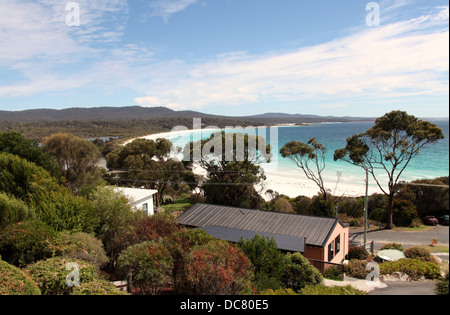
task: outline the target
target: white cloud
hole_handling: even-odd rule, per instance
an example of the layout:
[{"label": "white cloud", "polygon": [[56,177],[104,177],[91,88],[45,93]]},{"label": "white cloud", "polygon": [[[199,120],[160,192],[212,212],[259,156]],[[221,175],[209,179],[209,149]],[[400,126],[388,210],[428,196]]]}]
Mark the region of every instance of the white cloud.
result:
[{"label": "white cloud", "polygon": [[[382,23],[380,27],[364,27],[347,36],[321,44],[289,51],[253,55],[240,51],[220,54],[215,58],[201,62],[189,63],[181,60],[159,61],[152,51],[136,44],[121,45],[117,44],[123,33],[128,15],[127,0],[79,0],[81,11],[81,26],[70,28],[65,23],[65,4],[58,0],[41,0],[32,2],[24,0],[1,0],[0,12],[9,12],[0,18],[0,69],[15,70],[23,76],[23,80],[0,85],[0,97],[28,96],[43,92],[62,91],[81,88],[94,88],[100,93],[112,93],[121,88],[136,91],[136,104],[147,106],[165,106],[176,109],[196,108],[201,109],[210,106],[238,106],[261,103],[313,101],[321,106],[349,109],[359,100],[391,100],[395,98],[415,96],[438,96],[448,100],[449,40],[448,18],[449,14],[448,6],[436,8],[420,16],[389,23]],[[153,13],[166,18],[198,2],[194,0],[174,1],[156,1]]]},{"label": "white cloud", "polygon": [[184,10],[190,6],[198,2],[198,0],[158,0],[150,2],[150,7],[152,11],[151,16],[158,16],[163,17],[165,22],[167,23],[170,16],[176,13]]},{"label": "white cloud", "polygon": [[251,56],[241,52],[231,53],[218,56],[215,60],[191,65],[181,64],[171,72],[167,71],[158,82],[150,82],[146,92],[153,97],[160,97],[162,106],[165,102],[200,108],[213,105],[229,106],[276,100],[286,102],[317,99],[328,100],[347,98],[371,98],[375,99],[419,95],[448,95],[448,80],[443,79],[449,69],[449,54],[448,7],[440,7],[431,13],[417,18],[371,28],[363,28],[351,35],[322,44],[282,53]]}]

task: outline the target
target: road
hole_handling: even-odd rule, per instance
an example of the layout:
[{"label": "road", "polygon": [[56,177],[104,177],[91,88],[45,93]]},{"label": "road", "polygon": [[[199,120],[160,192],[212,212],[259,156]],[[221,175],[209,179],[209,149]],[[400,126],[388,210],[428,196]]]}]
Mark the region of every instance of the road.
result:
[{"label": "road", "polygon": [[[406,231],[384,230],[372,230],[367,232],[367,241],[369,242],[374,241],[375,250],[379,250],[384,244],[393,242],[402,244],[405,249],[414,246],[429,245],[434,239],[438,240],[437,245],[449,245],[449,226],[436,225],[424,231]],[[349,240],[352,242],[362,242],[364,237],[362,229],[356,229],[350,228],[350,233]]]}]

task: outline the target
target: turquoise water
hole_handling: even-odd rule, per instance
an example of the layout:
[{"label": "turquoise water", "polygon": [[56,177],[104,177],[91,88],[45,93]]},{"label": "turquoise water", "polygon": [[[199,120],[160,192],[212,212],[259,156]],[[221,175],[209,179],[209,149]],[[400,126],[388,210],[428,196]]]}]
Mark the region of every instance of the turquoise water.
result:
[{"label": "turquoise water", "polygon": [[[292,140],[307,142],[309,138],[314,137],[327,148],[326,168],[324,172],[324,178],[334,181],[337,176],[337,172],[341,172],[341,181],[352,183],[360,183],[364,181],[365,175],[361,168],[354,166],[342,161],[334,162],[333,155],[335,150],[345,147],[347,138],[355,134],[361,133],[373,126],[373,122],[359,122],[357,123],[332,123],[316,124],[308,126],[289,126],[277,127],[278,150],[276,153],[275,166],[281,172],[291,171],[298,168],[292,162],[280,156],[279,151],[283,145]],[[449,121],[431,121],[441,128],[446,138],[430,144],[422,149],[418,156],[410,162],[408,166],[402,174],[401,180],[410,181],[417,179],[430,179],[443,176],[449,176]],[[209,137],[213,131],[209,130],[194,131],[191,136],[201,137],[205,139]],[[187,142],[186,137],[175,137],[170,140],[177,145],[183,147]],[[266,132],[266,137],[270,144],[270,137],[271,133],[267,127]],[[234,130],[224,130],[227,132],[237,132]],[[382,170],[379,174],[385,174]]]}]

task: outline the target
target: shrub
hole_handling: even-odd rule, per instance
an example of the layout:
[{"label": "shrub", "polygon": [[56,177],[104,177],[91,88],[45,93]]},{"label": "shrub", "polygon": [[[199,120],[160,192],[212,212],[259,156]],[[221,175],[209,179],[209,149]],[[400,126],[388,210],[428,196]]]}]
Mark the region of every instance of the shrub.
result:
[{"label": "shrub", "polygon": [[158,294],[162,286],[169,281],[173,265],[173,260],[168,250],[163,246],[162,242],[151,241],[149,242],[145,242],[131,246],[123,251],[118,258],[118,267],[121,272],[126,275],[128,282],[133,286],[140,289],[141,294],[146,294],[146,292],[150,292],[152,294]]},{"label": "shrub", "polygon": [[271,288],[276,289],[280,288],[282,284],[281,279],[284,273],[285,268],[288,261],[283,253],[278,250],[277,244],[273,238],[271,239],[256,235],[251,239],[246,240],[242,239],[238,242],[238,246],[242,249],[245,254],[250,260],[255,268],[255,278],[254,283],[258,290],[263,290]]},{"label": "shrub", "polygon": [[80,285],[96,280],[100,278],[94,265],[81,260],[77,260],[65,257],[57,257],[39,261],[26,267],[26,269],[34,280],[38,285],[43,295],[69,295],[74,291],[74,286],[68,286],[66,280],[71,278],[71,275],[74,270],[69,268],[66,270],[70,263],[74,263],[78,264]]},{"label": "shrub", "polygon": [[42,259],[52,257],[53,253],[51,244],[57,236],[57,233],[50,227],[46,224],[40,221],[26,221],[10,225],[2,230],[0,236],[0,252],[4,261],[17,266],[24,266]]},{"label": "shrub", "polygon": [[13,197],[11,197],[1,192],[0,193],[0,230],[8,225],[16,223],[27,220],[35,219],[35,214],[34,210],[29,207],[22,201]]},{"label": "shrub", "polygon": [[424,248],[418,247],[412,247],[404,251],[404,253],[407,258],[411,258],[416,259],[427,262],[431,262],[437,264],[437,261],[430,252],[430,251]]},{"label": "shrub", "polygon": [[34,281],[24,272],[15,266],[11,265],[4,261],[0,260],[0,295],[41,295],[40,289]]},{"label": "shrub", "polygon": [[319,284],[323,281],[323,277],[321,273],[308,260],[299,253],[292,254],[287,254],[288,261],[283,277],[282,276],[283,287],[287,288],[291,288],[296,291],[298,291],[307,285],[315,285]]},{"label": "shrub", "polygon": [[380,250],[391,249],[399,250],[400,251],[404,251],[404,249],[402,245],[398,243],[392,242],[394,243],[388,243],[384,244]]},{"label": "shrub", "polygon": [[343,287],[339,286],[327,287],[329,286],[319,285],[313,286],[309,285],[304,288],[300,291],[300,295],[367,295],[367,293],[363,291],[357,289],[349,285]]},{"label": "shrub", "polygon": [[334,265],[326,269],[324,276],[325,278],[338,281],[342,281],[344,276],[343,272],[344,272],[343,268],[339,266],[334,266]]},{"label": "shrub", "polygon": [[436,286],[434,292],[438,295],[449,295],[449,272],[447,271],[444,277],[436,283]]},{"label": "shrub", "polygon": [[354,247],[350,247],[349,249],[348,256],[347,256],[349,260],[355,259],[358,260],[363,260],[367,259],[369,254],[365,248],[360,246],[356,246]]},{"label": "shrub", "polygon": [[121,291],[116,288],[111,282],[104,280],[93,280],[93,281],[81,284],[80,286],[74,287],[73,291],[70,295],[129,295],[128,292]]},{"label": "shrub", "polygon": [[169,236],[176,232],[180,231],[180,228],[176,222],[174,217],[168,214],[163,213],[159,213],[149,217],[148,216],[140,220],[135,224],[134,233],[136,243],[155,240]]},{"label": "shrub", "polygon": [[394,199],[393,217],[393,221],[395,225],[399,226],[408,227],[412,226],[418,216],[417,212],[416,207],[412,201],[403,199]]},{"label": "shrub", "polygon": [[253,276],[251,263],[240,248],[225,241],[214,240],[209,242],[208,244],[194,247],[187,258],[183,271],[185,275],[182,278],[186,280],[183,286],[184,292],[178,288],[176,291],[182,294],[205,295],[227,295],[248,294],[252,292],[251,283]]},{"label": "shrub", "polygon": [[274,289],[268,289],[264,290],[259,294],[262,295],[300,295],[297,293],[292,289],[287,289],[279,288],[281,289],[272,290]]},{"label": "shrub", "polygon": [[52,178],[38,178],[31,185],[29,197],[30,204],[34,207],[39,218],[57,231],[67,230],[71,231],[94,232],[99,223],[99,218],[92,204],[82,197],[73,195],[71,190],[58,184],[56,180]]},{"label": "shrub", "polygon": [[133,244],[133,226],[142,216],[142,212],[133,212],[126,198],[119,193],[115,193],[113,187],[99,187],[89,195],[89,200],[93,205],[95,210],[98,214],[100,219],[100,223],[96,232],[97,237],[103,242],[106,253],[110,260],[112,269],[120,252],[132,244]]},{"label": "shrub", "polygon": [[103,266],[108,262],[108,258],[103,247],[103,243],[101,241],[90,234],[82,232],[77,232],[73,233],[67,232],[60,232],[59,235],[60,243],[62,248],[59,249],[60,254],[71,258],[80,259],[93,264],[99,269]]},{"label": "shrub", "polygon": [[358,260],[354,259],[349,261],[347,265],[344,265],[344,268],[345,274],[351,277],[362,279],[365,279],[366,277],[370,272],[371,271],[366,271],[366,266],[368,262],[365,260]]},{"label": "shrub", "polygon": [[185,286],[189,283],[186,278],[185,266],[189,263],[189,255],[195,246],[196,247],[205,245],[214,240],[207,232],[201,229],[191,229],[189,230],[182,230],[173,234],[169,237],[165,238],[164,242],[170,253],[174,262],[174,267],[172,273],[173,286],[176,293],[182,292],[186,292],[189,290]]},{"label": "shrub", "polygon": [[441,278],[440,267],[434,263],[411,258],[406,258],[395,261],[391,261],[382,263],[379,265],[380,269],[380,274],[383,275],[390,274],[394,272],[401,272],[405,273],[413,280],[418,280],[422,277],[429,279],[437,279]]}]

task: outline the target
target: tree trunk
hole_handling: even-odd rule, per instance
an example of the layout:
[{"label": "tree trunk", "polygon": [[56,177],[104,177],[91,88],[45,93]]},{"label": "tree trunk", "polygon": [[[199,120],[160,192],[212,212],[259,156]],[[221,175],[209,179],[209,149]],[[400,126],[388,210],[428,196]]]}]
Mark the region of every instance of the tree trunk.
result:
[{"label": "tree trunk", "polygon": [[392,191],[388,197],[388,204],[386,209],[387,211],[387,224],[386,228],[388,229],[392,229],[393,227],[393,211],[394,193],[396,192]]}]

